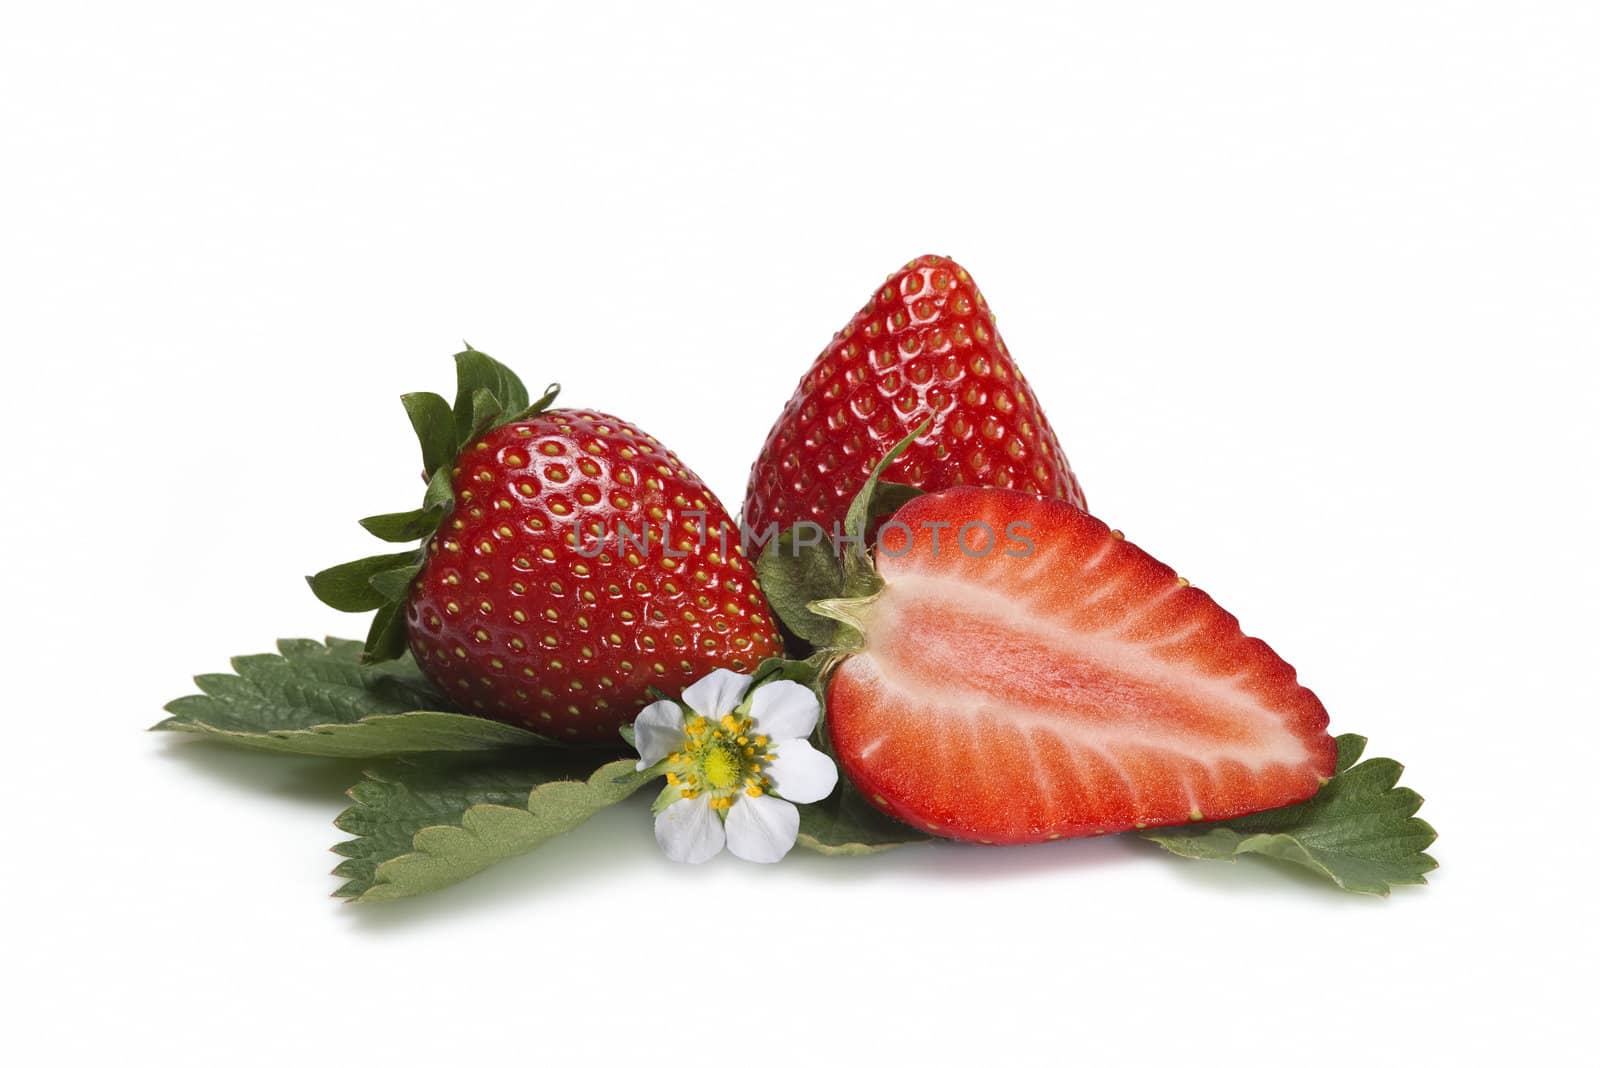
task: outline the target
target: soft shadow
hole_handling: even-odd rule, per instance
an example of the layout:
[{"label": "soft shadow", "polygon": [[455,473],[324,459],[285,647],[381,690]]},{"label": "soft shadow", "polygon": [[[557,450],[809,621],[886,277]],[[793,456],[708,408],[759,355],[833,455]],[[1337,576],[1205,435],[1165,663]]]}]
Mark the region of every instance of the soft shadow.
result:
[{"label": "soft shadow", "polygon": [[985,880],[1034,877],[1043,874],[1085,871],[1133,862],[1143,851],[1122,837],[1102,837],[1003,847],[937,841],[906,845],[885,852],[857,857],[829,857],[797,849],[783,864],[807,877],[831,882],[879,877],[912,875],[945,881]]},{"label": "soft shadow", "polygon": [[285,799],[326,803],[340,799],[346,790],[360,779],[363,761],[293,756],[255,752],[197,738],[167,735],[159,748],[159,758],[170,761],[217,783]]}]

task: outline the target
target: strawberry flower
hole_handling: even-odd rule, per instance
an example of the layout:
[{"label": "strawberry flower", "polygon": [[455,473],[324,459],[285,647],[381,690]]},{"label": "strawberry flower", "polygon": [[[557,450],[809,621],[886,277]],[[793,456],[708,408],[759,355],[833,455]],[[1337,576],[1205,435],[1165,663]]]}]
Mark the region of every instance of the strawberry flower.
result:
[{"label": "strawberry flower", "polygon": [[720,668],[684,689],[681,702],[662,699],[644,708],[635,720],[633,741],[640,754],[639,771],[661,764],[668,782],[656,804],[655,836],[666,855],[674,861],[702,864],[726,848],[741,859],[764,863],[779,861],[796,842],[800,817],[795,804],[820,801],[832,792],[839,776],[832,761],[807,741],[819,721],[820,705],[809,688],[788,680],[771,681],[750,691],[752,678]]}]

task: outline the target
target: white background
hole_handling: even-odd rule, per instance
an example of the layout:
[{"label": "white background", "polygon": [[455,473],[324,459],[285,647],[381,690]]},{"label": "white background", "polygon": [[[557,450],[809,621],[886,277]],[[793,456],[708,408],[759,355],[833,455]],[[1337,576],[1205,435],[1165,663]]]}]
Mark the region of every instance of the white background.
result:
[{"label": "white background", "polygon": [[[1600,266],[1600,12],[1588,3],[982,5],[927,1],[904,5],[7,5],[0,23],[0,243],[5,707],[4,1040],[14,1064],[323,1065],[650,1063],[1114,1063],[1575,1063],[1586,1040],[1594,974],[1595,548]],[[1380,901],[1346,897],[1263,864],[1202,865],[1119,839],[1005,851],[929,846],[873,858],[675,868],[659,857],[638,804],[435,898],[375,908],[337,905],[327,849],[352,769],[242,754],[141,732],[200,673],[284,635],[360,634],[363,624],[315,603],[300,576],[371,548],[355,517],[409,506],[420,489],[400,392],[451,388],[449,356],[462,339],[658,434],[736,507],[754,451],[803,369],[891,269],[929,250],[953,254],[974,273],[1066,446],[1095,512],[1205,588],[1296,665],[1345,729],[1404,761],[1441,835],[1433,884]]]}]

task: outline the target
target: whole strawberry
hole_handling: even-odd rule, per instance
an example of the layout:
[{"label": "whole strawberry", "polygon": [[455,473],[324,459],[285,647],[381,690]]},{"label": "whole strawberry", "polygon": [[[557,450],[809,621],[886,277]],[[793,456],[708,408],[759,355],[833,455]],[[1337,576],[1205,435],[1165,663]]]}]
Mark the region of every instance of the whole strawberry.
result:
[{"label": "whole strawberry", "polygon": [[367,529],[390,541],[424,540],[417,550],[340,565],[310,579],[314,592],[333,607],[353,611],[379,610],[368,640],[369,658],[399,657],[408,646],[425,674],[462,709],[568,740],[610,741],[650,698],[651,686],[675,692],[719,666],[746,673],[780,650],[776,630],[729,515],[708,488],[656,439],[624,420],[590,410],[551,409],[555,387],[533,404],[514,373],[470,348],[456,356],[460,385],[454,409],[436,394],[411,394],[403,399],[421,440],[429,486],[423,509],[362,520]]},{"label": "whole strawberry", "polygon": [[815,522],[831,533],[878,457],[932,415],[934,427],[888,468],[887,479],[931,491],[965,484],[1008,488],[1065,499],[1082,509],[1084,497],[1055,434],[995,327],[995,317],[965,269],[947,258],[925,255],[895,272],[817,358],[774,425],[752,469],[742,513],[747,530],[762,532],[775,523],[780,532],[801,521]]}]

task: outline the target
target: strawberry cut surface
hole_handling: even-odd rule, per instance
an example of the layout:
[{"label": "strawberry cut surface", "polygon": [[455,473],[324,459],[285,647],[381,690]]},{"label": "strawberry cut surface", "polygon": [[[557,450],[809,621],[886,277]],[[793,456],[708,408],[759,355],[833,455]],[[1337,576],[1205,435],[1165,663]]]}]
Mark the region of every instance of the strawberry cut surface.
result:
[{"label": "strawberry cut surface", "polygon": [[931,416],[933,431],[893,462],[883,477],[929,491],[960,485],[997,486],[1058,497],[1084,508],[1084,497],[1056,435],[996,327],[995,316],[966,269],[943,256],[920,256],[890,276],[813,362],[770,431],[750,474],[743,511],[745,528],[761,532],[774,523],[780,531],[807,520],[831,532],[880,455]]},{"label": "strawberry cut surface", "polygon": [[1263,641],[1243,634],[1235,617],[1121,535],[1066,502],[1004,490],[960,488],[917,498],[899,510],[885,531],[877,565],[885,587],[859,610],[865,647],[839,665],[828,687],[828,732],[842,768],[867,799],[897,819],[944,837],[992,843],[1020,843],[1239,816],[1308,799],[1334,772],[1335,746],[1322,703]]}]

